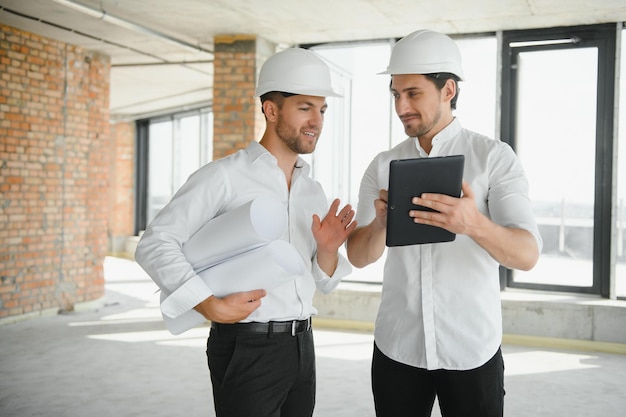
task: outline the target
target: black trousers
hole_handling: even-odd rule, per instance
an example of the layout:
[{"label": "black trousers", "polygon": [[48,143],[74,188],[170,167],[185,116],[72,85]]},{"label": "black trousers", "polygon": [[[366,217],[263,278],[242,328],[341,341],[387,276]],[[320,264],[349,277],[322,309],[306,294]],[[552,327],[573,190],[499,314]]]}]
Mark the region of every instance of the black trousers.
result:
[{"label": "black trousers", "polygon": [[487,363],[476,369],[464,371],[428,370],[413,367],[394,361],[383,354],[374,343],[374,350],[372,364],[372,386],[377,417],[430,417],[436,396],[443,417],[502,417],[504,400],[504,366],[502,354],[500,349]]},{"label": "black trousers", "polygon": [[212,329],[207,344],[207,354],[212,383],[216,417],[312,417],[315,402],[315,357],[312,329],[293,336],[289,333],[259,334],[225,334]]}]

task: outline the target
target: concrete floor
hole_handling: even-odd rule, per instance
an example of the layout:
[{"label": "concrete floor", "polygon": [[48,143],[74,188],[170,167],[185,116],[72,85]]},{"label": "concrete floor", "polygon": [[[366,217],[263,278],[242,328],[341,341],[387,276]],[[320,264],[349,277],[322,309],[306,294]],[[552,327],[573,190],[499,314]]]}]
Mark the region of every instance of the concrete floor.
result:
[{"label": "concrete floor", "polygon": [[[158,301],[154,285],[134,262],[110,257],[104,262],[107,281],[105,303],[97,309],[41,317],[0,326],[0,417],[50,417],[151,416],[214,416],[209,378],[204,351],[208,329],[202,326],[179,336],[171,336],[163,327],[158,310]],[[622,417],[626,409],[626,356],[599,352],[563,350],[504,345],[506,398],[505,415],[509,417],[576,417]],[[368,333],[315,328],[318,381],[316,417],[374,417],[369,371],[373,336]],[[436,406],[433,416],[441,416]]]}]

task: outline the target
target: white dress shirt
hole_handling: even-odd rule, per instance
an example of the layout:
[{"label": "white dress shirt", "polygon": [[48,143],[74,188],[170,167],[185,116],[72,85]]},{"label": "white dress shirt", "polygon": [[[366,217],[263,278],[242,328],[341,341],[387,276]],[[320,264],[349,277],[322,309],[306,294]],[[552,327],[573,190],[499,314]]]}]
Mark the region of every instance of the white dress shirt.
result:
[{"label": "white dress shirt", "polygon": [[[502,327],[498,263],[474,241],[465,235],[457,235],[453,242],[395,247],[388,248],[383,281],[382,298],[375,326],[375,342],[385,355],[398,362],[425,369],[467,370],[481,366],[495,354],[501,343]],[[368,167],[361,182],[356,220],[361,225],[368,225],[375,217],[374,200],[379,196],[379,189],[388,189],[389,163],[394,159],[421,158],[465,154],[464,178],[474,191],[478,210],[499,225],[526,229],[534,235],[541,250],[542,242],[533,215],[528,195],[528,184],[521,164],[509,145],[463,129],[456,118],[452,123],[433,138],[431,151],[428,155],[420,146],[417,138],[409,138],[392,149],[378,154]]]},{"label": "white dress shirt", "polygon": [[[351,272],[351,266],[343,256],[339,255],[339,265],[331,278],[321,270],[317,262],[316,253],[317,247],[311,231],[312,215],[316,214],[323,219],[328,210],[328,202],[320,184],[309,177],[310,166],[299,157],[292,178],[291,190],[288,190],[284,173],[278,166],[276,158],[257,142],[253,140],[247,148],[225,158],[211,162],[193,173],[172,199],[159,213],[147,228],[139,243],[134,257],[160,288],[172,294],[176,289],[176,300],[170,300],[186,306],[195,306],[213,294],[211,290],[195,272],[181,251],[182,245],[207,221],[226,212],[237,208],[259,196],[267,196],[283,203],[287,209],[289,221],[287,229],[280,239],[291,243],[299,252],[307,266],[305,274],[269,291],[261,301],[262,305],[245,320],[261,322],[305,319],[317,313],[311,302],[316,288],[325,293],[332,291],[344,276]],[[212,244],[219,245],[221,239],[217,236]]]}]

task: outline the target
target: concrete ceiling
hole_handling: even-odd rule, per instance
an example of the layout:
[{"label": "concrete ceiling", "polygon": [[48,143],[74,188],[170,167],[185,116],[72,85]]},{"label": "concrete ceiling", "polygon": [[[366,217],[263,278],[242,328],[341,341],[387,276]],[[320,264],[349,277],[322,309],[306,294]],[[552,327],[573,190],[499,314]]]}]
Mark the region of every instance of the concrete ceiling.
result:
[{"label": "concrete ceiling", "polygon": [[453,35],[489,32],[505,30],[555,27],[626,21],[626,0],[620,0],[384,0],[50,0],[0,0],[0,23],[107,54],[111,57],[111,118],[116,119],[134,119],[211,102],[212,90],[213,37],[222,34],[253,34],[282,46],[316,43],[396,38],[420,28],[429,28]]}]

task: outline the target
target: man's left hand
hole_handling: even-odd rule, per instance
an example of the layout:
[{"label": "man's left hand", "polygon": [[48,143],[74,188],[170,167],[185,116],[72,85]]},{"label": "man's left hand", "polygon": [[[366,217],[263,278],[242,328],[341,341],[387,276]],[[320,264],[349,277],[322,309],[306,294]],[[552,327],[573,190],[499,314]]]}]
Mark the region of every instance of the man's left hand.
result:
[{"label": "man's left hand", "polygon": [[317,243],[317,258],[319,266],[323,270],[330,276],[332,276],[337,265],[338,259],[338,248],[345,242],[349,235],[353,232],[357,225],[356,221],[353,221],[355,212],[349,204],[345,206],[338,212],[340,200],[336,198],[331,205],[329,210],[324,219],[320,219],[318,215],[313,215],[311,230]]}]

